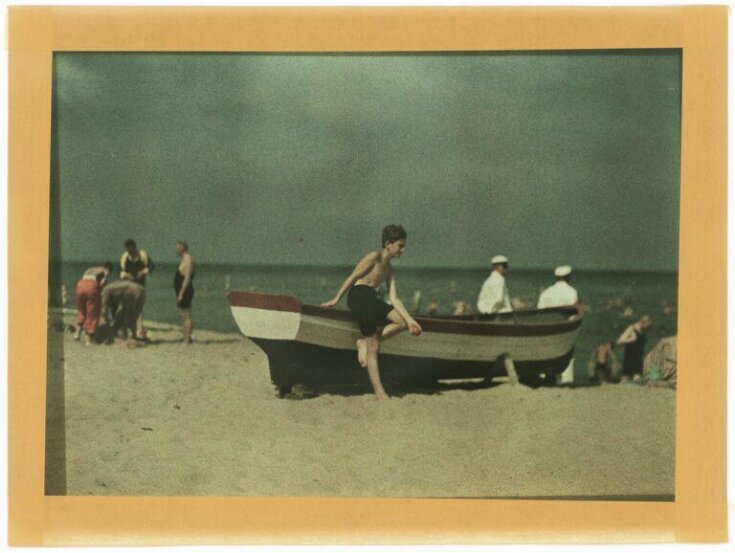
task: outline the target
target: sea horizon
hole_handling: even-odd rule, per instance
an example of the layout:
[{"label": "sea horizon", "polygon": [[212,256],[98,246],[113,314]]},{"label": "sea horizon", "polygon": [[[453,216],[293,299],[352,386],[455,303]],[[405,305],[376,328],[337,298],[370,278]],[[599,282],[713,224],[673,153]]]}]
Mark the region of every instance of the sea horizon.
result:
[{"label": "sea horizon", "polygon": [[[355,264],[315,264],[293,263],[247,263],[208,261],[200,261],[195,258],[196,265],[220,268],[228,267],[239,268],[270,269],[305,269],[322,270],[351,269]],[[582,272],[588,274],[602,273],[614,275],[631,274],[629,273],[647,274],[676,275],[680,271],[668,269],[650,269],[630,268],[622,269],[577,267],[571,264],[574,272]],[[491,270],[492,265],[481,266],[459,265],[451,266],[431,265],[409,265],[399,261],[392,263],[395,269],[435,271],[439,272],[456,270],[469,271]],[[105,261],[100,259],[96,260],[72,259],[55,259],[49,259],[49,264],[73,264],[94,266]],[[532,267],[517,266],[510,263],[509,268],[514,271],[543,272],[553,271],[556,266]],[[178,265],[178,260],[160,261],[153,257],[154,265]],[[110,261],[116,266],[118,261],[118,256],[114,256]]]}]

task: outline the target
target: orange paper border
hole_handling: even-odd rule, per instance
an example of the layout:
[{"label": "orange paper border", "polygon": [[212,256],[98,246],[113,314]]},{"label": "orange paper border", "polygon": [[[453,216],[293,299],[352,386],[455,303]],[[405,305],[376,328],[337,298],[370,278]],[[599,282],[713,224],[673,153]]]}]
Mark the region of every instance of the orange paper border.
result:
[{"label": "orange paper border", "polygon": [[[727,539],[726,468],[726,155],[726,78],[727,10],[726,6],[649,8],[121,8],[9,7],[10,138],[9,173],[9,537],[12,545],[307,543],[472,543],[723,541]],[[679,331],[679,389],[677,393],[676,501],[668,503],[503,500],[272,498],[43,497],[46,352],[24,328],[46,328],[49,209],[52,51],[434,51],[611,49],[683,48]]]}]

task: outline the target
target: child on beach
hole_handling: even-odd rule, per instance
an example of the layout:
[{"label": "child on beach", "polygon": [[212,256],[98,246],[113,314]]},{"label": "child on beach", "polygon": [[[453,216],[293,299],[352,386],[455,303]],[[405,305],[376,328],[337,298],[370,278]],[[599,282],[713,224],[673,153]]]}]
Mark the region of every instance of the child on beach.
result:
[{"label": "child on beach", "polygon": [[[407,233],[401,225],[387,225],[382,232],[382,250],[369,253],[360,260],[350,275],[345,281],[333,299],[321,304],[325,307],[332,307],[338,303],[344,294],[348,292],[347,303],[355,321],[359,326],[363,337],[355,341],[360,365],[367,368],[368,375],[378,400],[389,398],[381,383],[378,362],[378,355],[381,342],[407,329],[414,336],[420,335],[422,331],[421,327],[410,315],[398,297],[395,277],[390,263],[393,258],[402,256],[405,250]],[[387,285],[392,306],[378,300],[376,289],[385,281]]]}]

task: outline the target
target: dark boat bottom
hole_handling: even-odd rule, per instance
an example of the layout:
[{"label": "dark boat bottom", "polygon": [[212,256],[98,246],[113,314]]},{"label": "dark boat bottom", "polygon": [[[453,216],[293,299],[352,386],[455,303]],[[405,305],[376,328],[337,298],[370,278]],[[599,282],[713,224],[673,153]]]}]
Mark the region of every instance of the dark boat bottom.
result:
[{"label": "dark boat bottom", "polygon": [[[358,364],[355,351],[334,349],[291,341],[254,339],[255,343],[262,348],[268,357],[272,382],[282,397],[306,397],[323,393],[335,393],[347,395],[371,393],[372,389],[365,369]],[[507,375],[501,359],[497,363],[407,357],[380,353],[379,359],[381,378],[387,391],[395,396],[404,393],[437,393],[449,389],[476,389],[491,386],[492,377]],[[553,383],[555,375],[563,371],[572,357],[573,350],[561,358],[537,362],[514,362],[521,383],[536,386]],[[445,384],[439,380],[479,379],[479,381]]]}]

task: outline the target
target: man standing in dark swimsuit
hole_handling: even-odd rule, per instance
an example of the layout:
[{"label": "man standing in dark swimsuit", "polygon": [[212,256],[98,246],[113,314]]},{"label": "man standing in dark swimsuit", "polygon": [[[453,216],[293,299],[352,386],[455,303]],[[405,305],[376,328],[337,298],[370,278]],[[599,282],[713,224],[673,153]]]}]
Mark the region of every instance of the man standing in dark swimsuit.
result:
[{"label": "man standing in dark swimsuit", "polygon": [[[146,277],[154,268],[152,261],[147,253],[143,250],[138,250],[135,240],[129,239],[125,243],[126,250],[122,255],[120,261],[120,275],[121,279],[135,282],[145,287]],[[143,314],[141,309],[139,318],[137,322],[136,329],[137,339],[146,340],[146,332],[143,323]]]},{"label": "man standing in dark swimsuit", "polygon": [[175,246],[176,253],[180,256],[181,260],[174,277],[174,289],[177,297],[176,302],[182,318],[183,334],[183,341],[188,346],[191,342],[191,335],[193,326],[193,322],[191,312],[191,306],[194,294],[193,282],[194,272],[194,264],[192,256],[188,252],[188,245],[184,242],[178,241]]},{"label": "man standing in dark swimsuit", "polygon": [[640,382],[643,369],[643,359],[645,351],[646,337],[646,331],[654,324],[648,315],[642,317],[639,321],[628,327],[618,340],[616,344],[625,346],[623,365],[623,373],[622,380],[623,382],[631,380]]}]

